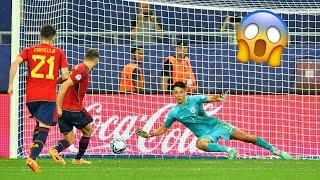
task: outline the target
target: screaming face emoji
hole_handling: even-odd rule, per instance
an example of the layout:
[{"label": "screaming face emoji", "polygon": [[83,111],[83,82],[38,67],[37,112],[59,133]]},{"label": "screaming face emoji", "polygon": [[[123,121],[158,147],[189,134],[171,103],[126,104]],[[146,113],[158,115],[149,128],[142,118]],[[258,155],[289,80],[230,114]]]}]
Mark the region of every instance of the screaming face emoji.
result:
[{"label": "screaming face emoji", "polygon": [[281,58],[284,48],[288,43],[288,33],[286,25],[282,19],[272,12],[264,10],[259,10],[254,12],[247,15],[241,22],[237,31],[238,52],[237,57],[238,60],[243,63],[247,63],[251,59],[258,63],[262,63],[268,61],[269,66],[274,67],[279,67],[281,64]]}]

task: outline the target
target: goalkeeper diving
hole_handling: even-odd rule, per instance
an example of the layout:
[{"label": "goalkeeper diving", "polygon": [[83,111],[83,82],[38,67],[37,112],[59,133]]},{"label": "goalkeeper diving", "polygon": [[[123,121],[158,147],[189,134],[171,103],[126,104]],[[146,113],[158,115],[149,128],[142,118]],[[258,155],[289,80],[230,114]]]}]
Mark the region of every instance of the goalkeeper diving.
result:
[{"label": "goalkeeper diving", "polygon": [[254,144],[268,150],[283,159],[291,159],[291,156],[285,152],[279,150],[264,140],[260,137],[249,134],[216,117],[211,116],[204,111],[203,103],[218,102],[223,102],[228,96],[229,92],[225,92],[219,95],[209,95],[207,96],[203,95],[187,96],[186,87],[183,82],[176,82],[173,86],[173,93],[177,103],[169,112],[167,118],[162,126],[150,133],[140,129],[136,130],[136,134],[144,138],[148,138],[161,135],[165,133],[175,121],[178,121],[191,130],[198,139],[196,145],[198,149],[208,152],[225,152],[228,154],[227,159],[234,159],[237,154],[237,149],[219,145],[217,142],[220,137],[226,140],[230,140],[232,139]]}]

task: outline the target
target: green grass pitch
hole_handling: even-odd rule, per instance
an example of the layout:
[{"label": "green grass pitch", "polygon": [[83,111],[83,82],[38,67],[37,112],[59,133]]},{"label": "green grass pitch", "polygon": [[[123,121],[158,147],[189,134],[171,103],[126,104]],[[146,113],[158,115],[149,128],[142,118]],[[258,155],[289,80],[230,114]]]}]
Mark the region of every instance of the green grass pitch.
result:
[{"label": "green grass pitch", "polygon": [[165,179],[216,179],[254,179],[258,180],[265,179],[283,179],[287,180],[296,179],[302,180],[315,179],[320,180],[320,161],[318,160],[240,160],[194,159],[91,159],[92,165],[86,165],[76,166],[71,164],[71,159],[66,159],[66,166],[53,164],[51,159],[43,158],[38,160],[42,173],[36,174],[26,168],[24,159],[0,159],[0,180],[12,179],[29,180],[38,179],[47,180],[51,179],[55,180],[62,179],[78,179],[76,180],[84,179],[88,180],[103,179],[127,179],[125,180],[134,179],[146,180]]}]

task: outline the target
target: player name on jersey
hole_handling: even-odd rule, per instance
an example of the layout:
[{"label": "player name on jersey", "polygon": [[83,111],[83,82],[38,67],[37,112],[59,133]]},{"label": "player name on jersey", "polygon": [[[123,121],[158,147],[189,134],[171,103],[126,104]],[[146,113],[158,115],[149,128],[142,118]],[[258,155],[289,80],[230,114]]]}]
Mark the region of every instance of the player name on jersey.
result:
[{"label": "player name on jersey", "polygon": [[50,53],[53,54],[56,52],[56,49],[52,48],[34,48],[34,50],[33,52]]}]

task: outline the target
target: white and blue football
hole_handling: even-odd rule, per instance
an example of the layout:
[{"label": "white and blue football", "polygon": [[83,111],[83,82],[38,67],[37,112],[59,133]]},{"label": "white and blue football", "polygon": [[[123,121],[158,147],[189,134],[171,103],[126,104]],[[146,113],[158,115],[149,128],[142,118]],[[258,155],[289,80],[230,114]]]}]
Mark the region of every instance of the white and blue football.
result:
[{"label": "white and blue football", "polygon": [[123,140],[118,138],[118,139],[113,140],[110,144],[110,147],[112,151],[116,154],[121,154],[125,151],[126,147],[126,142]]}]

